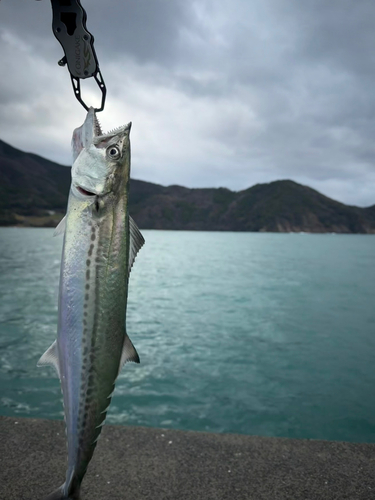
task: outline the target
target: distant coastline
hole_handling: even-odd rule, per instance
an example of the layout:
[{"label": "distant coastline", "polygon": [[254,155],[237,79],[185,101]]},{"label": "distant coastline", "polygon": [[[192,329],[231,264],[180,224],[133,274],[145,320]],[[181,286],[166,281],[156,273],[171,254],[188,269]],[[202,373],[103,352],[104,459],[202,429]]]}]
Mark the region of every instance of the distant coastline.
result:
[{"label": "distant coastline", "polygon": [[[213,188],[191,189],[176,185],[167,187],[148,182],[132,179],[130,188],[129,211],[141,229],[158,229],[212,231],[340,233],[375,234],[375,205],[364,208],[346,205],[325,196],[313,189],[290,180],[282,180],[264,184],[258,184],[242,191],[235,192],[225,188]],[[35,227],[55,227],[64,215],[66,208],[70,184],[70,169],[34,154],[23,152],[0,140],[0,226]]]},{"label": "distant coastline", "polygon": [[57,213],[41,215],[40,216],[36,215],[18,215],[17,213],[13,213],[12,216],[13,221],[10,220],[8,224],[0,224],[0,227],[17,227],[21,228],[24,227],[47,228],[51,228],[56,227],[61,220],[65,215],[62,213]]}]

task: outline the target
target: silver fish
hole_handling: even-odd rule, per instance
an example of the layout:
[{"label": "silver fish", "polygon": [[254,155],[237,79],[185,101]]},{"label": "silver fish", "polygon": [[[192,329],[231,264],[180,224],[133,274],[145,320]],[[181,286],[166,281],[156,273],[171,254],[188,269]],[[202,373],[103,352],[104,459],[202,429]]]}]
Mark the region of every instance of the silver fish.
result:
[{"label": "silver fish", "polygon": [[130,145],[129,136],[131,123],[103,135],[92,107],[83,125],[74,131],[72,142],[73,152],[72,181],[69,196],[67,214],[54,233],[64,232],[64,238],[60,278],[57,339],[39,360],[38,366],[53,365],[60,378],[62,388],[68,447],[68,465],[65,483],[45,500],[78,499],[82,480],[92,456],[105,419],[118,374],[125,362],[130,361],[139,363],[139,357],[125,330],[129,273],[137,253],[144,243],[144,239],[128,212],[128,201],[130,170]]}]

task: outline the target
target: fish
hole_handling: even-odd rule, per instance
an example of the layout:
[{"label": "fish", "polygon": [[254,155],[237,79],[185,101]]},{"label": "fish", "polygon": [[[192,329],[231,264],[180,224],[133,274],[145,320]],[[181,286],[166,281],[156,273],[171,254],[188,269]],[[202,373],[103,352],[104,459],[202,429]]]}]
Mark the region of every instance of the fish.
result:
[{"label": "fish", "polygon": [[71,173],[72,180],[68,200],[67,214],[55,230],[55,235],[64,234],[59,287],[57,339],[41,357],[37,366],[53,366],[59,376],[62,390],[68,449],[68,463],[65,483],[44,500],[79,500],[81,483],[94,452],[109,407],[117,376],[125,363],[129,361],[139,363],[139,356],[126,332],[126,312],[129,276],[135,257],[145,241],[136,224],[129,214],[128,209],[130,170],[130,135],[131,123],[104,134],[94,111],[91,107],[82,126],[74,130],[72,139],[73,161]]}]

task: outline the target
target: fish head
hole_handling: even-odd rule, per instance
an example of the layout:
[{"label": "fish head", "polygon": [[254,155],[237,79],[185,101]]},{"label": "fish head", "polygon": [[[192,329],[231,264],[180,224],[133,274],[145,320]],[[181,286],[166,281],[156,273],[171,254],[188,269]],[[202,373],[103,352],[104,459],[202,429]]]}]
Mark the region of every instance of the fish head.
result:
[{"label": "fish head", "polygon": [[82,126],[74,130],[72,141],[73,159],[71,192],[73,196],[81,200],[87,201],[91,198],[92,202],[98,197],[112,196],[125,189],[130,177],[130,143],[129,136],[131,124],[120,127],[106,134],[102,131],[94,109],[90,108]]}]

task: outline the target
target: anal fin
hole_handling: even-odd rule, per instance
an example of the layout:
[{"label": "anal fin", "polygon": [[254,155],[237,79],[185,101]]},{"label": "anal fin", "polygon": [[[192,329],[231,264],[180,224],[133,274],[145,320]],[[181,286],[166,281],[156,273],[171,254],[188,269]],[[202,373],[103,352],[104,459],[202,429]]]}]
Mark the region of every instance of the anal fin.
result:
[{"label": "anal fin", "polygon": [[119,373],[125,363],[131,361],[131,362],[140,363],[140,360],[137,352],[130,339],[126,333],[125,336],[123,348],[119,367]]},{"label": "anal fin", "polygon": [[55,369],[59,377],[60,377],[59,363],[58,356],[57,347],[57,343],[55,340],[53,343],[41,357],[38,362],[37,365],[38,367],[45,366],[53,366]]}]

